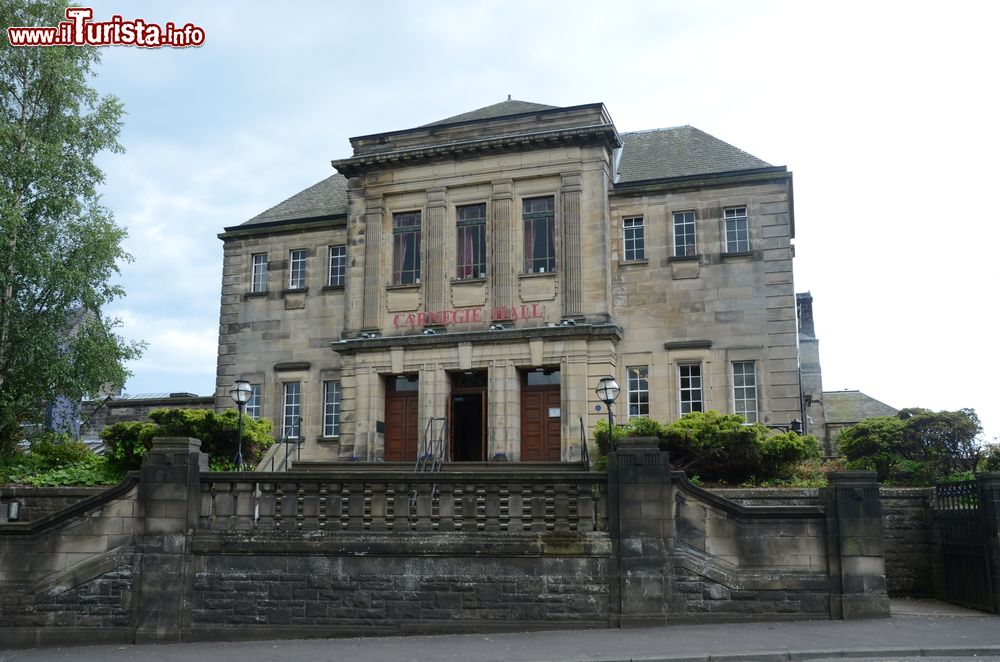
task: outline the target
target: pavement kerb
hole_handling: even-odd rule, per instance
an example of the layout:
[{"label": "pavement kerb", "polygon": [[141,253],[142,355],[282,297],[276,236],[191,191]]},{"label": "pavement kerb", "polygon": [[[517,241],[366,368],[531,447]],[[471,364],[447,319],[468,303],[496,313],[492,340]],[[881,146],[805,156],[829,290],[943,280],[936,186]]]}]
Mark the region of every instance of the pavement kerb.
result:
[{"label": "pavement kerb", "polygon": [[688,655],[674,656],[666,656],[609,658],[593,662],[793,662],[823,659],[843,659],[879,657],[971,657],[1000,656],[1000,646],[971,646],[963,647],[839,649],[831,650],[778,651],[769,652],[712,654],[693,656]]}]

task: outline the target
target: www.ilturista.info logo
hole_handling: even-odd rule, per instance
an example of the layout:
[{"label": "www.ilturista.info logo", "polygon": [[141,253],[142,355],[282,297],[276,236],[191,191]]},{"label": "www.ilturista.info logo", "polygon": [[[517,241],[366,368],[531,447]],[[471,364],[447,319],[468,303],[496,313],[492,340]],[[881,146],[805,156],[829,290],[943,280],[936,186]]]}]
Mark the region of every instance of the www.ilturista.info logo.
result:
[{"label": "www.ilturista.info logo", "polygon": [[118,45],[151,48],[171,47],[180,48],[201,46],[205,41],[205,30],[190,23],[178,27],[173,21],[161,25],[140,19],[126,20],[120,15],[115,15],[108,21],[92,22],[93,9],[81,7],[70,7],[65,10],[66,21],[62,21],[55,27],[10,26],[6,29],[10,44],[15,47],[34,46],[105,46]]}]

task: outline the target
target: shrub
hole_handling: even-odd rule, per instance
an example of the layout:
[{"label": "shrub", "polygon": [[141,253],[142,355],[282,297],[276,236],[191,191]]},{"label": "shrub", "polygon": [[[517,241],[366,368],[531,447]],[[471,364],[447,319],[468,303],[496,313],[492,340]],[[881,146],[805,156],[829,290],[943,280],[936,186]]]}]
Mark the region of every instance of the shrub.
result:
[{"label": "shrub", "polygon": [[[783,480],[794,476],[798,466],[806,460],[820,457],[819,441],[813,436],[800,436],[794,433],[775,433],[760,424],[748,425],[742,416],[721,414],[715,411],[691,413],[672,423],[664,425],[645,417],[632,418],[626,425],[616,426],[613,447],[622,436],[657,437],[660,441],[660,448],[669,452],[671,464],[704,482],[743,483],[749,481]],[[600,454],[607,453],[607,423],[602,421],[595,426],[595,436]],[[599,468],[604,465],[599,456],[595,465]]]},{"label": "shrub", "polygon": [[[141,458],[150,448],[154,437],[162,436],[198,438],[202,443],[202,451],[208,453],[212,469],[229,469],[234,468],[238,431],[238,411],[228,410],[221,413],[200,409],[160,409],[149,414],[154,423],[123,422],[107,427],[101,434],[107,447],[107,454],[116,468],[127,470],[137,469],[141,463]],[[244,414],[243,420],[242,440],[243,456],[246,462],[253,464],[260,460],[265,450],[274,443],[271,422],[263,419],[252,419]]]}]

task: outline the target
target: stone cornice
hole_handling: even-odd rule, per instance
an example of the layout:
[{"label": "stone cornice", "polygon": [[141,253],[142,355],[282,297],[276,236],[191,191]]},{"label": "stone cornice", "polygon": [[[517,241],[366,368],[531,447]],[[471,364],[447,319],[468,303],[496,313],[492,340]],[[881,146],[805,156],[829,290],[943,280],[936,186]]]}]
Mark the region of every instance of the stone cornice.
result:
[{"label": "stone cornice", "polygon": [[224,232],[216,236],[223,241],[251,236],[327,229],[333,227],[346,227],[347,216],[343,214],[339,214],[310,219],[292,219],[227,227]]},{"label": "stone cornice", "polygon": [[347,177],[356,176],[374,168],[395,167],[402,165],[410,165],[457,156],[481,155],[496,152],[509,152],[562,144],[577,144],[600,142],[612,149],[622,146],[617,131],[612,123],[529,133],[518,133],[419,147],[368,154],[330,161],[334,168]]},{"label": "stone cornice", "polygon": [[588,338],[607,338],[617,342],[621,340],[623,333],[621,328],[612,324],[578,324],[568,326],[513,328],[497,331],[478,331],[470,332],[383,336],[372,338],[354,338],[331,343],[332,350],[340,354],[349,355],[373,351],[383,351],[397,346],[409,349],[453,346],[459,343],[505,343],[526,341],[535,338],[551,339]]}]

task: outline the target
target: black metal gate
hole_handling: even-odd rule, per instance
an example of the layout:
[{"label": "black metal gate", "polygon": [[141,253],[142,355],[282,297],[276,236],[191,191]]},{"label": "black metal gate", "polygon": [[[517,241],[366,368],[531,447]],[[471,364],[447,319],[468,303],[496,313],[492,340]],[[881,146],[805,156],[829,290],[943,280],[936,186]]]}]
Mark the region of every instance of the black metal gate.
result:
[{"label": "black metal gate", "polygon": [[981,507],[982,499],[975,480],[936,485],[937,512],[943,555],[943,567],[945,598],[955,604],[992,613],[994,608],[989,554],[985,534],[985,516]]}]

